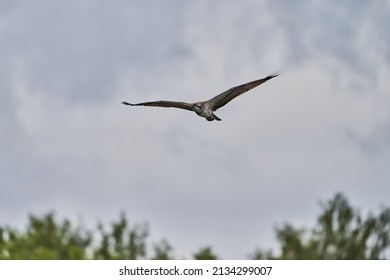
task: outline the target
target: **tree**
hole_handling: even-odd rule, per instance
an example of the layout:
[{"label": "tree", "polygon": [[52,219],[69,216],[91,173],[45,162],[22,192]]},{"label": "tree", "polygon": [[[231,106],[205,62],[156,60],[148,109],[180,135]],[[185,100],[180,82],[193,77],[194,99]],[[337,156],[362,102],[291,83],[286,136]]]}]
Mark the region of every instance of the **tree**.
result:
[{"label": "tree", "polygon": [[57,221],[53,212],[40,217],[30,215],[28,225],[25,231],[20,232],[10,227],[0,227],[0,259],[44,259],[48,260],[85,259],[102,259],[106,260],[125,259],[133,260],[150,258],[155,259],[173,259],[173,250],[171,245],[164,239],[160,242],[155,244],[152,253],[148,255],[147,248],[147,239],[149,235],[149,228],[147,224],[138,224],[130,225],[124,213],[121,214],[118,221],[112,223],[107,231],[102,224],[98,224],[97,229],[94,233],[86,230],[82,227],[74,228],[68,220]]},{"label": "tree", "polygon": [[317,224],[314,229],[310,230],[299,228],[286,224],[281,228],[276,229],[277,238],[281,246],[281,252],[279,256],[275,256],[270,252],[265,253],[259,250],[254,254],[253,258],[258,259],[266,257],[272,259],[384,259],[389,257],[390,241],[390,208],[382,209],[378,215],[369,214],[364,220],[359,211],[351,207],[345,197],[341,194],[336,194],[336,196],[326,204],[322,204],[323,212],[318,218]]},{"label": "tree", "polygon": [[171,245],[169,244],[167,240],[163,239],[160,243],[154,245],[154,255],[152,258],[152,259],[157,260],[167,260],[174,259],[173,254],[173,249]]},{"label": "tree", "polygon": [[91,243],[91,238],[90,233],[80,228],[73,228],[68,220],[58,223],[55,219],[53,213],[49,213],[41,218],[31,215],[29,218],[29,224],[25,233],[21,233],[9,227],[4,228],[0,227],[0,259],[83,259],[87,258],[86,249]]},{"label": "tree", "polygon": [[216,260],[218,259],[217,255],[212,252],[212,248],[209,246],[207,247],[201,248],[199,251],[193,254],[193,258],[196,260]]},{"label": "tree", "polygon": [[122,213],[118,222],[111,223],[111,231],[108,233],[104,230],[104,226],[99,223],[98,230],[101,236],[101,242],[94,251],[93,255],[93,259],[115,260],[116,259],[128,259],[133,260],[146,258],[146,239],[149,233],[148,226],[145,224],[137,224],[132,227],[130,227],[124,213]]},{"label": "tree", "polygon": [[[87,230],[81,226],[74,227],[68,219],[58,221],[52,212],[40,217],[30,215],[28,225],[25,231],[19,231],[8,226],[0,227],[0,259],[106,259],[110,260],[121,259],[174,259],[173,248],[165,238],[152,246],[148,245],[149,229],[148,224],[130,224],[124,213],[106,229],[101,223],[95,230]],[[256,259],[384,259],[390,257],[390,208],[381,209],[377,215],[371,213],[363,217],[358,210],[352,208],[346,198],[341,194],[337,194],[333,199],[321,205],[322,210],[313,229],[297,228],[287,223],[281,227],[276,229],[276,235],[280,245],[280,253],[276,254],[270,250],[258,250],[250,257]],[[218,258],[210,246],[201,248],[193,254],[193,258],[199,260],[209,260]]]}]

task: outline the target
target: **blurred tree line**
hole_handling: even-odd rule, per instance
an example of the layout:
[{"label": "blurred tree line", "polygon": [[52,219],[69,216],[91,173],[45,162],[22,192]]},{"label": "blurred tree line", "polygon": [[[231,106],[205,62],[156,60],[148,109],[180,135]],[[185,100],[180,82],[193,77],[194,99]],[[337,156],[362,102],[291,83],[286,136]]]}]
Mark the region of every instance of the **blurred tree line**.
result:
[{"label": "blurred tree line", "polygon": [[[147,224],[140,224],[130,225],[125,215],[121,214],[118,221],[113,222],[107,230],[102,224],[98,225],[95,231],[88,230],[80,226],[76,227],[68,220],[56,221],[54,213],[49,213],[40,218],[30,214],[26,231],[19,231],[9,226],[0,226],[0,259],[102,259],[106,260],[123,259],[156,259],[163,260],[175,258],[172,246],[165,239],[151,246],[148,243],[149,229]],[[268,250],[256,250],[250,254],[250,259],[386,259],[390,257],[390,208],[383,209],[376,215],[370,214],[363,218],[358,210],[352,207],[342,194],[337,194],[333,199],[321,205],[322,211],[318,218],[315,226],[311,229],[297,228],[287,223],[281,227],[276,229],[276,237],[280,246],[278,253]],[[217,255],[213,251],[211,247],[205,247],[200,249],[192,255],[192,259],[203,260],[218,259]]]}]

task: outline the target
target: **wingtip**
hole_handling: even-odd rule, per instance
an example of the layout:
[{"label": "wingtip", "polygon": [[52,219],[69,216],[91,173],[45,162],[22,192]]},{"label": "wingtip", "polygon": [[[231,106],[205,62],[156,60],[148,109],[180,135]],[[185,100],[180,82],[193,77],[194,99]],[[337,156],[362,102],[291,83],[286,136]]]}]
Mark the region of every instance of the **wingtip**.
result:
[{"label": "wingtip", "polygon": [[267,77],[267,78],[271,79],[275,77],[279,76],[284,72],[281,70],[274,72]]},{"label": "wingtip", "polygon": [[127,103],[129,102],[122,101],[121,104],[126,105],[132,106],[135,104]]}]

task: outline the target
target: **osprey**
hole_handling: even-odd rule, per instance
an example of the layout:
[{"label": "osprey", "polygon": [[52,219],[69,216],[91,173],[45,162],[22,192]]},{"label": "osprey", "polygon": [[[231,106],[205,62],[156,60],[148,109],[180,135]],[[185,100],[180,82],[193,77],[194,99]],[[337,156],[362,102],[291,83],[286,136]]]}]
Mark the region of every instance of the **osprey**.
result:
[{"label": "osprey", "polygon": [[276,73],[268,76],[267,77],[250,82],[231,88],[224,92],[208,100],[194,103],[190,103],[173,101],[157,101],[138,103],[134,104],[123,101],[122,104],[132,106],[143,106],[166,107],[171,107],[183,109],[193,111],[198,115],[204,118],[209,121],[217,120],[218,121],[222,120],[214,114],[214,112],[225,105],[233,99],[246,92],[275,77],[280,75]]}]

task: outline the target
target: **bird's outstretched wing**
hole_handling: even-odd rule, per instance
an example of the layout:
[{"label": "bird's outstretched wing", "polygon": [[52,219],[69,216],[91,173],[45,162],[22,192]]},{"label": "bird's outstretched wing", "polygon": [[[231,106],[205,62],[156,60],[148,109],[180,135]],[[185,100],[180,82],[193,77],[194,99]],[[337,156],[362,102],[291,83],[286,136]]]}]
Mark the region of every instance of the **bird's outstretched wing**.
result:
[{"label": "bird's outstretched wing", "polygon": [[279,75],[280,74],[276,73],[268,76],[264,78],[250,82],[234,87],[233,87],[222,93],[214,97],[208,101],[211,105],[212,110],[214,111],[222,107],[232,100],[233,99],[246,92],[273,78]]},{"label": "bird's outstretched wing", "polygon": [[183,102],[167,101],[157,101],[138,103],[134,104],[123,101],[122,104],[126,105],[135,106],[145,106],[164,107],[171,107],[183,109],[191,111],[193,111],[191,104]]}]

